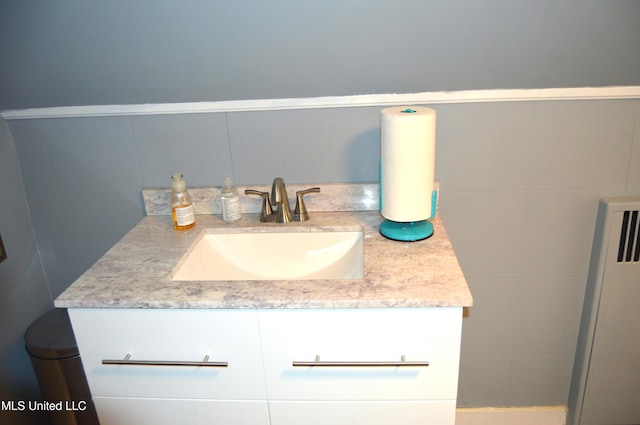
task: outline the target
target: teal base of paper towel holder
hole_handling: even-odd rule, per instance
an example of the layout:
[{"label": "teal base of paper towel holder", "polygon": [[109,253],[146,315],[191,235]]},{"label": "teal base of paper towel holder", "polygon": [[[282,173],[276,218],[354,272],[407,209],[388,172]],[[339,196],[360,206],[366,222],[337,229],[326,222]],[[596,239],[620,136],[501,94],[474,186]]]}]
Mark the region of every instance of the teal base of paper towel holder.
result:
[{"label": "teal base of paper towel holder", "polygon": [[385,237],[392,240],[401,241],[416,241],[425,239],[431,236],[434,232],[433,224],[427,220],[412,222],[397,222],[389,220],[384,220],[380,226],[380,233]]}]

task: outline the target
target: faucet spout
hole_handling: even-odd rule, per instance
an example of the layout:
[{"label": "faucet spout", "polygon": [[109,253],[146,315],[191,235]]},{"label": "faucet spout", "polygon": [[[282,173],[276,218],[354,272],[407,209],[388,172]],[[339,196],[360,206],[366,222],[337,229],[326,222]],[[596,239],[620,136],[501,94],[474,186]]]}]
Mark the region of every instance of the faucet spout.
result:
[{"label": "faucet spout", "polygon": [[296,192],[296,203],[294,212],[292,212],[290,206],[284,181],[280,176],[273,180],[271,193],[249,189],[244,190],[246,195],[257,195],[262,197],[262,208],[260,216],[260,222],[274,222],[278,223],[303,222],[309,220],[309,216],[304,203],[303,196],[310,193],[316,193],[320,192],[320,188],[316,187],[304,190],[300,190]]},{"label": "faucet spout", "polygon": [[284,181],[281,177],[278,177],[273,180],[271,195],[271,201],[272,205],[275,205],[276,211],[273,212],[276,214],[276,223],[289,223],[291,220],[291,211]]}]

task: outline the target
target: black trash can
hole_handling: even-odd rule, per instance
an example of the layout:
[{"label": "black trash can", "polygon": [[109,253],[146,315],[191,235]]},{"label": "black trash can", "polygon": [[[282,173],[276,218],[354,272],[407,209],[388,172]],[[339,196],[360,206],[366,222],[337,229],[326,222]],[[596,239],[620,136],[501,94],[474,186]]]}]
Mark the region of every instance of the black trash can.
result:
[{"label": "black trash can", "polygon": [[66,309],[54,309],[41,316],[32,323],[25,333],[25,345],[46,404],[43,410],[47,411],[54,425],[99,425],[99,423],[79,354],[69,317]]}]

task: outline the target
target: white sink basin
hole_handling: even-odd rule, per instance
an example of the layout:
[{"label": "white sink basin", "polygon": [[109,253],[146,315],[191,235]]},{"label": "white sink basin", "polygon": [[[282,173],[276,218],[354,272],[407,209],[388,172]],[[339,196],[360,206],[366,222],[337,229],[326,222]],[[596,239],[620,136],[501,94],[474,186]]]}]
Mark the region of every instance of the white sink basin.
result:
[{"label": "white sink basin", "polygon": [[297,280],[320,279],[358,279],[363,277],[363,234],[361,230],[347,231],[278,231],[242,232],[232,231],[216,232],[220,229],[212,229],[195,242],[181,261],[172,278],[174,281],[255,280]]}]

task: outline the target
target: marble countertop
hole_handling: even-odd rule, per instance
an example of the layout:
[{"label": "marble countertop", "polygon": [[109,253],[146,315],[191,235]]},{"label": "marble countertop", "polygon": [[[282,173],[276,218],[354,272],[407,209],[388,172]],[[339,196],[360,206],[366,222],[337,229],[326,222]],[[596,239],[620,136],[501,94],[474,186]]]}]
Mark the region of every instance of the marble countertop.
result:
[{"label": "marble countertop", "polygon": [[[225,224],[218,215],[198,215],[196,227],[185,231],[173,230],[171,216],[147,216],[64,292],[55,301],[55,306],[65,308],[180,308],[235,309],[336,308],[407,308],[472,305],[472,297],[444,227],[438,215],[433,219],[434,235],[426,240],[414,242],[391,241],[381,236],[378,230],[382,218],[377,211],[355,211],[317,212],[310,211],[311,218],[308,222],[287,224],[259,223],[257,214],[244,214],[239,223]],[[235,281],[173,281],[172,276],[178,264],[188,249],[207,228],[223,227],[246,231],[265,226],[277,226],[283,231],[299,230],[303,227],[316,227],[329,226],[334,230],[342,226],[349,230],[358,225],[364,232],[364,278],[349,280]]]}]

